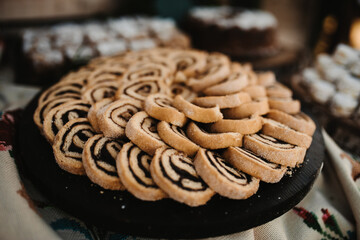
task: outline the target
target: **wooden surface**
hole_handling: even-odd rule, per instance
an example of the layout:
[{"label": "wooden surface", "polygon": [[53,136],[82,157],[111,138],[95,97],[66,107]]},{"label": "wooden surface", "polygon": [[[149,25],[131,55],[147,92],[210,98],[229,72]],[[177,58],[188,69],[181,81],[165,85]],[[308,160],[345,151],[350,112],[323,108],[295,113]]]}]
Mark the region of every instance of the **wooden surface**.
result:
[{"label": "wooden surface", "polygon": [[232,200],[216,195],[204,206],[192,208],[169,199],[153,202],[146,202],[137,199],[126,191],[120,192],[105,190],[90,182],[87,177],[72,175],[60,169],[54,159],[51,147],[40,133],[33,121],[32,116],[37,104],[37,98],[34,98],[26,108],[22,119],[17,128],[15,152],[17,164],[23,177],[28,179],[52,202],[62,209],[88,223],[104,228],[126,234],[138,236],[170,238],[198,238],[216,236],[233,233],[249,229],[265,223],[285,213],[302,200],[311,188],[320,170],[325,157],[323,141],[318,128],[315,133],[312,144],[306,155],[303,166],[295,171],[291,177],[286,176],[278,184],[267,184],[262,182],[258,192],[247,200]]}]

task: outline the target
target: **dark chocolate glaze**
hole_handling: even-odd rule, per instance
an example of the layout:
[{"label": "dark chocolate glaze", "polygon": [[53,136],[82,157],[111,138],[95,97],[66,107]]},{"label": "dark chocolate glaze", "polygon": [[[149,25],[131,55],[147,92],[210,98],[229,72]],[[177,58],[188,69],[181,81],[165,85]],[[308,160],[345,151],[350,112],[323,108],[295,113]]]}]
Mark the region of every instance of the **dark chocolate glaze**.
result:
[{"label": "dark chocolate glaze", "polygon": [[[179,176],[179,179],[177,180],[172,179],[168,174],[167,171],[168,170],[164,168],[163,162],[161,158],[159,164],[163,176],[180,188],[187,191],[193,192],[197,192],[204,191],[208,189],[208,187],[204,181],[199,177],[193,175],[185,170],[180,168],[174,164],[172,157],[172,155],[168,156],[167,156],[169,163],[170,161],[170,166],[175,173]],[[194,189],[183,185],[183,180],[187,180],[201,184],[201,188],[199,189]],[[183,159],[186,156],[181,156],[177,159],[185,164],[190,166],[194,168],[193,164]],[[167,150],[164,150],[162,154],[162,155],[166,153]],[[162,158],[163,156],[159,157]]]},{"label": "dark chocolate glaze", "polygon": [[[140,150],[140,152],[136,157],[136,163],[142,171],[144,174],[145,178],[149,178],[152,179],[150,172],[142,163],[141,159],[145,156],[149,156],[148,160],[148,164],[150,165],[152,158],[147,154],[144,151]],[[158,186],[154,184],[148,184],[143,181],[140,176],[136,175],[136,174],[133,169],[132,170],[130,163],[129,165],[129,169],[133,177],[139,185],[141,185],[145,187],[150,188],[158,189]],[[133,145],[128,149],[127,154],[128,161],[132,161],[132,159],[130,159],[131,152],[135,149],[137,148],[140,149],[135,145]]]},{"label": "dark chocolate glaze", "polygon": [[[220,156],[219,154],[206,150],[205,153],[208,160],[211,165],[216,169],[218,173],[225,177],[228,180],[237,184],[245,186],[253,181],[251,176],[247,174],[237,170]],[[242,180],[246,180],[246,184],[240,184],[222,173],[218,167],[217,164],[221,166],[230,175],[237,179]],[[229,169],[234,169],[237,174],[236,174],[232,171]]]}]

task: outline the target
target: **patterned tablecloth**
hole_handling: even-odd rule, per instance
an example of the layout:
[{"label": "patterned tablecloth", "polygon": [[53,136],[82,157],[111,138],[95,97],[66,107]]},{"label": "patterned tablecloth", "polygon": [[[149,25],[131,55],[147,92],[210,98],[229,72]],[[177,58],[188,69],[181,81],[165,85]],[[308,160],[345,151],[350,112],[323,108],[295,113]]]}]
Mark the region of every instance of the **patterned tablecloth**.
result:
[{"label": "patterned tablecloth", "polygon": [[[8,240],[70,239],[142,239],[137,237],[125,235],[121,233],[109,232],[84,223],[75,217],[67,214],[54,206],[42,196],[28,180],[21,181],[13,156],[13,136],[15,129],[15,124],[21,117],[21,108],[40,90],[35,88],[22,87],[9,85],[0,85],[0,107],[1,111],[0,130],[0,239]],[[275,220],[250,230],[230,235],[218,237],[214,239],[327,239],[360,239],[360,159],[341,150],[323,129],[322,131],[328,155],[321,173],[308,195],[294,208]]]}]

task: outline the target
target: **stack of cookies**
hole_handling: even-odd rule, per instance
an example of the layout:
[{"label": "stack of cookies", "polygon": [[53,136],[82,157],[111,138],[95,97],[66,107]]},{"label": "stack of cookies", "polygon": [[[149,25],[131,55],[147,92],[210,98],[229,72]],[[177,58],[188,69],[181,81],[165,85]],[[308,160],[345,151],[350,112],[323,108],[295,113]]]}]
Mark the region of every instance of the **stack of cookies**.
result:
[{"label": "stack of cookies", "polygon": [[250,66],[232,62],[224,55],[193,50],[153,49],[127,53],[112,57],[95,59],[89,65],[67,75],[41,95],[34,119],[40,130],[52,146],[56,161],[61,168],[73,174],[87,175],[91,181],[106,189],[128,191],[138,198],[147,201],[153,201],[165,198],[170,198],[191,206],[203,205],[216,193],[232,199],[245,199],[256,193],[259,187],[259,182],[275,183],[281,180],[288,168],[298,167],[303,162],[306,150],[310,146],[315,128],[314,122],[306,115],[300,112],[300,102],[292,99],[292,92],[286,87],[277,82],[272,72],[255,73]]}]

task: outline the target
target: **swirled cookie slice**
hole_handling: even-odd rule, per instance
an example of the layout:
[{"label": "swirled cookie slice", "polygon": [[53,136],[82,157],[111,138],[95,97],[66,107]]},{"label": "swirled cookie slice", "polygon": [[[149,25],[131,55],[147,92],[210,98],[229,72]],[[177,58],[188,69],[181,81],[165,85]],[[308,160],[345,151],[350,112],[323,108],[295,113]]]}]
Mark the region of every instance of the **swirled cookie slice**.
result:
[{"label": "swirled cookie slice", "polygon": [[181,127],[187,122],[187,119],[185,115],[177,109],[172,106],[173,99],[170,97],[166,95],[162,94],[153,94],[148,96],[145,100],[144,105],[144,110],[152,117],[161,121],[162,120]]},{"label": "swirled cookie slice", "polygon": [[242,142],[243,136],[242,134],[236,132],[216,133],[210,133],[206,132],[203,128],[201,128],[193,122],[189,122],[186,133],[189,138],[194,142],[202,147],[210,149],[217,149],[226,148],[232,146],[242,146]]},{"label": "swirled cookie slice", "polygon": [[266,116],[269,118],[279,122],[288,126],[291,128],[304,133],[310,136],[312,136],[314,133],[316,129],[316,125],[315,124],[311,118],[305,114],[301,112],[297,114],[293,115],[288,114],[279,110],[271,109]]},{"label": "swirled cookie slice", "polygon": [[199,146],[190,140],[186,135],[183,129],[178,126],[169,123],[164,121],[162,121],[158,123],[157,127],[158,133],[161,139],[166,143],[172,147],[184,153],[189,156],[194,156],[198,150]]},{"label": "swirled cookie slice", "polygon": [[282,111],[289,114],[296,114],[300,112],[301,110],[301,105],[299,100],[295,100],[291,98],[269,98],[268,101],[270,109],[274,109]]},{"label": "swirled cookie slice", "polygon": [[101,66],[97,66],[93,72],[89,75],[88,80],[88,84],[92,85],[104,80],[105,79],[110,79],[116,81],[120,80],[123,76],[127,69],[128,64],[124,63],[120,64],[118,64],[115,66],[111,65],[106,62]]},{"label": "swirled cookie slice", "polygon": [[142,110],[141,102],[131,99],[121,99],[113,102],[109,104],[102,108],[97,114],[98,124],[99,128],[103,134],[107,137],[117,138],[121,138],[125,137],[125,128],[130,118],[136,113]]},{"label": "swirled cookie slice", "polygon": [[165,80],[165,79],[169,77],[171,73],[171,69],[168,68],[160,64],[155,64],[157,63],[142,61],[144,62],[136,62],[131,65],[126,73],[124,74],[123,81],[128,82],[132,82],[136,81],[145,77],[149,77],[161,79]]},{"label": "swirled cookie slice", "polygon": [[198,96],[198,94],[190,89],[185,85],[180,83],[175,83],[177,84],[172,84],[170,87],[170,93],[173,98],[177,95],[180,95],[185,99],[190,102]]},{"label": "swirled cookie slice", "polygon": [[269,98],[291,98],[292,96],[292,91],[288,88],[282,84],[277,82],[275,82],[275,83],[271,85],[266,87],[266,93]]},{"label": "swirled cookie slice", "polygon": [[79,80],[81,81],[67,82],[60,82],[56,84],[49,88],[41,94],[38,101],[38,105],[40,105],[47,100],[50,99],[69,97],[73,97],[78,98],[76,97],[81,97],[81,90],[85,84],[83,80]]},{"label": "swirled cookie slice", "polygon": [[130,142],[123,146],[120,152],[117,156],[116,160],[116,164],[119,176],[122,182],[126,189],[136,197],[143,200],[148,201],[153,201],[160,200],[168,195],[158,187],[154,182],[151,176],[150,171],[150,166],[152,159],[152,157],[143,151],[134,144]]},{"label": "swirled cookie slice", "polygon": [[150,166],[151,175],[155,183],[173,199],[191,206],[197,206],[205,204],[214,194],[214,191],[207,186],[207,185],[197,174],[192,160],[184,154],[174,149],[164,147],[157,149]]},{"label": "swirled cookie slice", "polygon": [[224,79],[227,78],[230,73],[230,63],[229,59],[225,55],[218,53],[214,53],[207,56],[207,64],[205,70],[200,74],[199,74],[193,78],[188,79],[188,84],[194,91],[198,92],[203,90],[206,88],[216,84],[220,82]]},{"label": "swirled cookie slice", "polygon": [[87,86],[83,89],[82,94],[82,99],[83,99],[93,104],[103,99],[108,98],[113,98],[118,88],[119,84],[119,82],[115,80],[107,80],[109,81],[100,82],[90,85]]},{"label": "swirled cookie slice", "polygon": [[[233,71],[226,79],[215,85],[209,87],[203,90],[203,94],[210,96],[221,96],[235,93],[239,92],[249,84],[247,76],[241,68],[241,70]],[[233,63],[232,66],[234,65]]]},{"label": "swirled cookie slice", "polygon": [[211,108],[203,108],[195,105],[185,100],[181,95],[177,95],[174,100],[173,105],[175,107],[179,110],[183,112],[187,117],[195,121],[199,122],[208,123],[215,122],[223,118],[223,116],[218,106]]},{"label": "swirled cookie slice", "polygon": [[251,97],[253,99],[265,98],[267,96],[266,93],[266,88],[264,86],[256,85],[250,85],[242,89],[242,92],[248,93]]},{"label": "swirled cookie slice", "polygon": [[193,50],[186,50],[182,51],[174,51],[169,54],[168,58],[172,61],[173,61],[176,67],[176,70],[175,81],[180,82],[184,82],[188,79],[187,78],[195,76],[197,73],[202,72],[204,71],[207,63],[206,58],[207,60],[207,54],[204,52]]},{"label": "swirled cookie slice", "polygon": [[211,125],[210,130],[213,132],[222,133],[229,132],[233,132],[243,134],[243,135],[248,134],[252,134],[258,132],[262,127],[262,118],[257,115],[253,115],[253,116],[249,118],[238,119],[232,120],[234,119],[223,119],[216,122]]},{"label": "swirled cookie slice", "polygon": [[101,134],[97,134],[89,138],[85,144],[83,151],[82,158],[83,165],[87,176],[88,176],[91,181],[106,189],[115,190],[123,190],[124,187],[119,178],[116,167],[116,157],[121,149],[125,142],[111,138],[105,137]]},{"label": "swirled cookie slice", "polygon": [[46,116],[44,120],[43,127],[44,134],[48,141],[52,143],[56,135],[61,128],[68,122],[73,119],[80,118],[86,118],[89,110],[91,106],[88,102],[81,100],[74,100],[76,101],[71,101],[60,105],[50,111]]},{"label": "swirled cookie slice", "polygon": [[312,141],[312,137],[304,133],[302,133],[291,128],[281,123],[271,119],[268,119],[264,118],[263,121],[263,125],[262,132],[266,135],[273,137],[282,141],[302,147],[306,148],[306,149],[310,147]]},{"label": "swirled cookie slice", "polygon": [[223,196],[233,199],[246,199],[256,193],[259,187],[259,179],[240,171],[232,166],[223,158],[218,154],[214,152],[204,149],[200,149],[197,154],[194,160],[194,165],[197,172],[200,176],[209,186],[213,190]]},{"label": "swirled cookie slice", "polygon": [[68,96],[70,97],[58,98],[52,98],[45,101],[38,105],[38,106],[35,111],[33,118],[34,121],[37,126],[42,130],[43,126],[43,123],[46,116],[52,109],[58,106],[67,102],[80,99],[80,97],[78,96]]},{"label": "swirled cookie slice", "polygon": [[283,165],[285,166],[294,167],[298,164],[302,163],[306,152],[306,148],[296,146],[276,139],[272,137],[261,134],[254,134],[252,135],[248,135],[244,136],[244,148],[245,148],[253,152],[258,156],[260,156],[266,159],[271,162]]},{"label": "swirled cookie slice", "polygon": [[255,114],[262,115],[264,115],[268,113],[270,109],[269,108],[268,99],[266,98],[261,98],[257,99],[252,100],[254,101],[244,103],[237,107],[228,109],[224,109],[222,112],[226,118],[235,119],[240,119],[249,117]]},{"label": "swirled cookie slice", "polygon": [[257,155],[249,150],[243,148],[237,147],[229,147],[223,154],[224,158],[231,164],[238,169],[265,182],[270,183],[275,183],[280,181],[284,175],[287,168],[279,164],[271,162],[262,157]]},{"label": "swirled cookie slice", "polygon": [[250,95],[246,93],[240,92],[241,93],[230,94],[232,95],[220,96],[212,96],[198,97],[193,100],[192,103],[202,107],[212,107],[219,106],[220,109],[227,108],[233,108],[239,106],[244,103],[249,101],[250,103],[251,99]]},{"label": "swirled cookie slice", "polygon": [[73,174],[81,175],[85,175],[85,170],[83,166],[82,159],[82,154],[84,146],[87,140],[95,134],[90,124],[86,118],[77,118],[79,119],[74,119],[65,124],[60,130],[56,136],[52,147],[57,164],[64,170],[69,172]]},{"label": "swirled cookie slice", "polygon": [[257,83],[262,86],[267,87],[273,85],[275,82],[276,84],[276,78],[274,73],[270,71],[266,71],[268,72],[263,72],[257,73]]},{"label": "swirled cookie slice", "polygon": [[167,94],[169,93],[168,88],[168,87],[161,79],[150,77],[145,77],[147,78],[138,79],[137,81],[127,82],[121,85],[117,92],[116,91],[115,98],[118,99],[131,98],[139,101],[143,101],[147,98],[146,97],[152,94],[160,93]]},{"label": "swirled cookie slice", "polygon": [[158,134],[157,129],[157,125],[158,121],[151,117],[144,111],[140,111],[132,116],[128,122],[125,129],[126,136],[141,149],[146,152],[152,156],[155,154],[156,149],[166,146],[166,145],[162,140]]},{"label": "swirled cookie slice", "polygon": [[98,121],[97,114],[102,108],[113,102],[113,99],[109,98],[105,98],[93,104],[89,109],[87,117],[93,128],[96,132],[101,132]]}]

